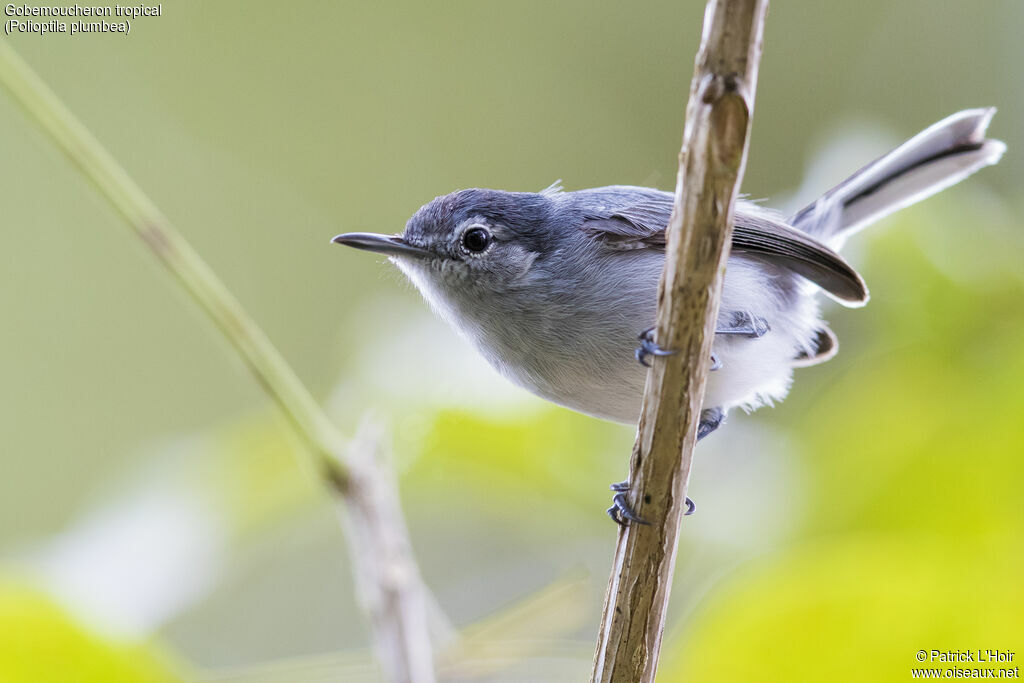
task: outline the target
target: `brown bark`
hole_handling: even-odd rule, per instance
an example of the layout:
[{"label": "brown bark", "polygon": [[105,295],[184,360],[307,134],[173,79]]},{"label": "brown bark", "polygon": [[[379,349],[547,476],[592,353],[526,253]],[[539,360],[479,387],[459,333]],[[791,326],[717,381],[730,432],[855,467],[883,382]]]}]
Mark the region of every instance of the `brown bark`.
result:
[{"label": "brown bark", "polygon": [[672,215],[667,230],[666,262],[659,289],[656,341],[662,346],[678,353],[654,359],[648,377],[630,470],[632,508],[650,525],[633,524],[621,528],[606,596],[592,676],[592,681],[653,681],[656,672],[694,448],[707,375],[721,289],[732,231],[732,211],[744,168],[767,0],[709,0],[688,104]]}]

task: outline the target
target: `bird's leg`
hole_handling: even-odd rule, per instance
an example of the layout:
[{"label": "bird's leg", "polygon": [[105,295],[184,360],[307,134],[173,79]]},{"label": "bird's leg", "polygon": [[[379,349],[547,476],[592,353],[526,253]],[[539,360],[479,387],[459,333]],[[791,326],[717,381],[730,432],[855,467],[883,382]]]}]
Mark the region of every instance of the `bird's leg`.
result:
[{"label": "bird's leg", "polygon": [[771,330],[765,318],[756,317],[747,312],[733,312],[731,320],[729,324],[716,329],[716,334],[727,334],[744,335],[755,338],[761,337]]},{"label": "bird's leg", "polygon": [[[651,524],[635,514],[629,504],[627,495],[630,488],[629,482],[625,481],[610,485],[610,489],[616,492],[613,498],[612,506],[607,509],[607,514],[619,525],[624,526],[632,522],[647,525]],[[692,515],[696,509],[695,503],[688,496],[686,500],[687,510],[684,515]]]},{"label": "bird's leg", "polygon": [[[647,357],[651,355],[660,356],[673,355],[675,351],[662,348],[654,341],[654,336],[655,328],[653,327],[646,330],[638,336],[641,343],[636,349],[634,355],[638,362],[645,367],[651,367],[647,361]],[[712,353],[710,370],[715,371],[721,369],[722,363],[714,353]]]},{"label": "bird's leg", "polygon": [[[625,525],[631,522],[648,525],[650,523],[639,517],[630,507],[627,494],[630,489],[628,480],[610,485],[610,489],[615,492],[611,506],[605,511],[618,525]],[[697,440],[701,440],[717,429],[724,422],[725,412],[720,408],[710,408],[702,411],[698,431]],[[695,503],[688,496],[686,500],[687,510],[685,515],[692,515],[696,509]]]}]

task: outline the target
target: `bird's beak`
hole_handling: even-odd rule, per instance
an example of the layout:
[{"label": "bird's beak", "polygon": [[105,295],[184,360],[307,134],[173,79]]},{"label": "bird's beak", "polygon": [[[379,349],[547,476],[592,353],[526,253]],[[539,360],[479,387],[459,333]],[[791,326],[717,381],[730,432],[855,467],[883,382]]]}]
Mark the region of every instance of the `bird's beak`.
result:
[{"label": "bird's beak", "polygon": [[399,236],[393,236],[370,233],[346,233],[335,237],[330,241],[359,249],[385,254],[391,256],[402,256],[420,258],[426,258],[432,255],[430,251],[407,243]]}]

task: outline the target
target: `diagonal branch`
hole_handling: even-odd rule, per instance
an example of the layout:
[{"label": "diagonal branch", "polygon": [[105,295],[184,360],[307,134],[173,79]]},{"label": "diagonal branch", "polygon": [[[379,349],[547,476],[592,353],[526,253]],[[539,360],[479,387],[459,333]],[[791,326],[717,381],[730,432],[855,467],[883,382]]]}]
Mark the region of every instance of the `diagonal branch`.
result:
[{"label": "diagonal branch", "polygon": [[661,346],[677,350],[676,354],[654,363],[648,377],[630,470],[633,509],[651,525],[632,525],[621,528],[604,606],[592,676],[592,681],[654,681],[675,563],[679,528],[682,518],[731,234],[733,207],[744,168],[765,16],[769,0],[709,0],[687,110],[673,210],[667,230],[666,260],[659,289],[657,339]]},{"label": "diagonal branch", "polygon": [[[363,537],[364,543],[383,543],[370,549],[354,547],[353,558],[362,588],[370,594],[364,600],[381,663],[391,681],[433,682],[434,676],[426,613],[427,593],[411,550],[393,480],[372,456],[360,459],[352,457],[364,451],[375,451],[373,444],[350,445],[263,332],[218,277],[120,165],[6,42],[0,42],[0,82],[29,115],[95,186],[219,328],[267,394],[279,406],[307,447],[305,461],[339,497],[355,527],[366,521],[376,533]],[[368,572],[359,564],[368,557],[376,562]]]}]

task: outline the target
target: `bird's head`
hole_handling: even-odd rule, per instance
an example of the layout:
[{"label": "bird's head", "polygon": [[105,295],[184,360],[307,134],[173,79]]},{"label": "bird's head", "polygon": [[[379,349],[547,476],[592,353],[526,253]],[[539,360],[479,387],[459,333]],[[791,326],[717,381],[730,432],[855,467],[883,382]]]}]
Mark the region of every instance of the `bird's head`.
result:
[{"label": "bird's head", "polygon": [[408,222],[401,235],[384,235],[369,233],[347,233],[333,237],[333,242],[385,255],[400,268],[434,304],[437,296],[451,298],[456,295],[498,295],[513,290],[524,281],[538,257],[551,249],[553,236],[548,225],[552,201],[545,193],[517,193],[483,189],[467,189],[439,197],[420,208]]}]

